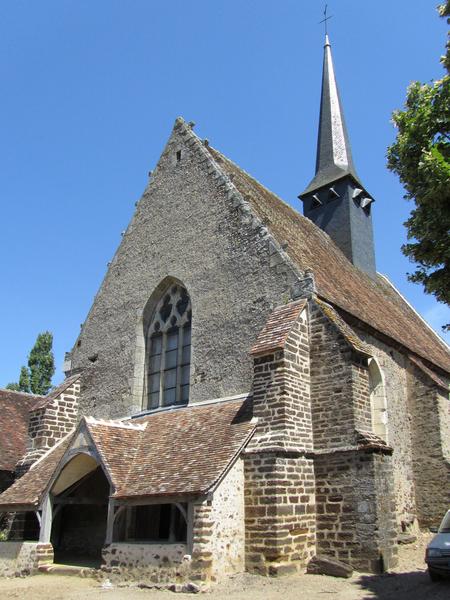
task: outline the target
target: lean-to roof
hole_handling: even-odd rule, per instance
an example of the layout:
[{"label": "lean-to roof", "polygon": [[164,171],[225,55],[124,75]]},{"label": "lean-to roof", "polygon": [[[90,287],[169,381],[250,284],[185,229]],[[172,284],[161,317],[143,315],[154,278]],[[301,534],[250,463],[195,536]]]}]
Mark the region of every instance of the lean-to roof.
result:
[{"label": "lean-to roof", "polygon": [[203,405],[196,405],[160,412],[134,419],[119,421],[104,421],[84,417],[75,433],[70,435],[46,455],[0,496],[0,511],[14,508],[31,510],[39,505],[46,488],[59,471],[65,460],[64,453],[70,451],[80,431],[86,430],[95,455],[99,456],[101,463],[114,487],[113,497],[120,499],[172,496],[201,495],[213,490],[249,440],[256,426],[252,419],[249,400],[240,399]]}]

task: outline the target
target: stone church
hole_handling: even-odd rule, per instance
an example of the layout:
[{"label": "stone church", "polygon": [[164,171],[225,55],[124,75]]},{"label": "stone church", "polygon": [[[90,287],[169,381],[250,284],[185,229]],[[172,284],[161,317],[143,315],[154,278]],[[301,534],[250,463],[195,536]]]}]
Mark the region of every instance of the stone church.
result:
[{"label": "stone church", "polygon": [[0,472],[5,490],[0,496],[0,511],[8,514],[9,541],[0,543],[0,570],[3,574],[49,569],[53,563],[96,564],[111,573],[188,578],[206,583],[243,570],[272,576],[304,569],[314,555],[325,554],[366,572],[380,572],[395,565],[398,535],[438,522],[450,503],[449,349],[386,278],[376,272],[372,225],[374,201],[355,170],[332,62],[330,42],[325,40],[316,174],[301,196],[304,217],[193,132],[193,124],[178,118],[168,141],[65,364],[66,380],[45,398],[1,390]]}]

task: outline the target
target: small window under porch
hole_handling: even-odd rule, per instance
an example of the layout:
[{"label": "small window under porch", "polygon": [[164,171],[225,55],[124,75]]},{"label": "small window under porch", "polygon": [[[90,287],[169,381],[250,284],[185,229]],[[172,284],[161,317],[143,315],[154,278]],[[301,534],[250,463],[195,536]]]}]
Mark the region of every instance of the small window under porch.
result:
[{"label": "small window under porch", "polygon": [[113,534],[113,542],[165,543],[185,543],[187,539],[187,503],[165,503],[163,504],[147,504],[132,506],[122,506],[117,509]]}]

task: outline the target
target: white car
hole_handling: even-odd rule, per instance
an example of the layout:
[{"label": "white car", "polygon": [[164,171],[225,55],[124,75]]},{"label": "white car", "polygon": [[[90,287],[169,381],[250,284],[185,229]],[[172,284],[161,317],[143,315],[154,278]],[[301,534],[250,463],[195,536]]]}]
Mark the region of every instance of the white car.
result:
[{"label": "white car", "polygon": [[[428,566],[429,577],[434,581],[438,580],[443,576],[450,576],[450,510],[448,510],[444,517],[439,528],[434,530],[437,534],[428,545],[426,550],[425,561]],[[433,527],[429,529],[433,532]]]}]

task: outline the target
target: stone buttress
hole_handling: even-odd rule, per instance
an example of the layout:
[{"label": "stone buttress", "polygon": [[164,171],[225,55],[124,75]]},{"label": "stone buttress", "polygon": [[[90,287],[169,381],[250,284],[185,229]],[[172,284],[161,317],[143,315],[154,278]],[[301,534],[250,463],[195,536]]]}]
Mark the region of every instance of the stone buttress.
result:
[{"label": "stone buttress", "polygon": [[67,379],[33,408],[30,413],[27,448],[26,453],[17,466],[15,473],[19,476],[26,472],[34,462],[42,456],[60,440],[76,427],[78,411],[78,403],[80,395],[80,375],[74,375]]},{"label": "stone buttress", "polygon": [[291,572],[304,567],[315,551],[315,493],[312,451],[308,320],[305,300],[300,300],[275,309],[252,350],[254,361],[253,409],[258,422],[257,430],[246,452],[245,460],[246,569],[270,576]]},{"label": "stone buttress", "polygon": [[254,365],[253,411],[258,421],[256,433],[245,453],[246,493],[246,568],[264,574],[276,575],[304,568],[313,554],[328,554],[360,570],[374,572],[385,570],[396,563],[396,537],[391,448],[372,432],[367,349],[352,330],[330,306],[313,296],[309,301],[301,300],[276,308],[271,315],[252,350]]},{"label": "stone buttress", "polygon": [[310,303],[310,343],[312,426],[314,442],[314,465],[316,489],[317,533],[317,553],[330,555],[349,564],[358,570],[374,572],[384,571],[396,564],[396,526],[391,453],[393,449],[372,433],[371,410],[369,392],[368,350],[352,330],[330,306],[317,299]]},{"label": "stone buttress", "polygon": [[438,524],[448,508],[450,501],[450,428],[448,394],[448,383],[425,366],[423,362],[416,358],[410,356],[410,367],[407,378],[408,402],[410,411],[412,460],[417,520],[422,528]]}]

